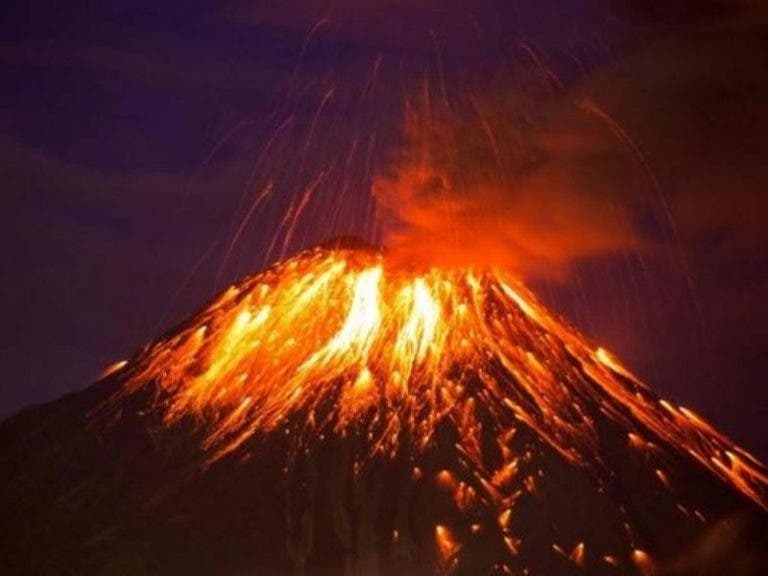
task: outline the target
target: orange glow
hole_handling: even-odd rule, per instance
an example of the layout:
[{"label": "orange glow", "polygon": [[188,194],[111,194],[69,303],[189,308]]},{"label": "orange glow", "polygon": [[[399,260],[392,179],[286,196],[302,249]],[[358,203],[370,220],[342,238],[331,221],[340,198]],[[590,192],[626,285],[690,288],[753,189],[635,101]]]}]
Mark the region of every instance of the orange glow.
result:
[{"label": "orange glow", "polygon": [[657,469],[655,472],[657,477],[662,484],[668,489],[671,489],[671,485],[670,481],[668,477],[665,473],[664,471]]},{"label": "orange glow", "polygon": [[448,470],[442,470],[436,475],[436,479],[437,483],[440,487],[444,489],[449,490],[453,488],[455,483],[453,476]]},{"label": "orange glow", "polygon": [[454,501],[458,509],[462,511],[465,511],[471,508],[476,502],[476,493],[474,489],[463,482],[460,482],[454,493]]},{"label": "orange glow", "polygon": [[619,563],[616,557],[610,555],[606,555],[604,556],[603,557],[603,561],[607,564],[615,567],[619,566]]},{"label": "orange glow", "polygon": [[449,529],[442,525],[437,525],[435,528],[435,539],[437,548],[440,555],[444,561],[450,559],[458,551],[459,547]]},{"label": "orange glow", "polygon": [[497,519],[499,526],[502,530],[506,529],[508,527],[511,515],[511,510],[507,509],[500,514]]},{"label": "orange glow", "polygon": [[129,363],[125,360],[121,360],[113,363],[103,370],[98,379],[101,380],[113,374],[114,374],[122,369]]},{"label": "orange glow", "polygon": [[608,351],[601,347],[595,351],[595,355],[598,360],[614,372],[620,374],[625,377],[638,383],[638,379],[619,363]]},{"label": "orange glow", "polygon": [[[439,472],[436,480],[467,508],[477,499],[495,503],[497,518],[510,508],[523,489],[533,490],[535,483],[528,473],[518,478],[520,467],[531,455],[516,454],[507,446],[518,425],[526,426],[574,466],[599,467],[600,449],[591,406],[629,431],[629,445],[638,450],[673,448],[687,454],[765,509],[767,477],[764,468],[692,412],[661,401],[604,349],[593,347],[582,335],[552,314],[516,279],[496,270],[429,269],[418,274],[392,265],[374,250],[316,248],[233,286],[170,338],[156,342],[122,369],[126,383],[119,394],[128,394],[146,385],[158,386],[157,399],[169,424],[188,418],[206,428],[204,447],[212,461],[241,449],[250,438],[296,423],[296,442],[331,434],[365,433],[371,454],[395,455],[402,447],[418,454],[426,449],[439,422],[449,419],[461,433],[456,446],[476,482],[473,491],[461,486],[455,470]],[[481,431],[498,440],[502,462],[493,470],[486,469],[480,456]],[[491,415],[480,424],[475,413],[480,405]],[[666,474],[650,466],[649,473],[669,485]],[[421,470],[414,467],[413,480],[421,478]],[[492,362],[498,369],[486,370]]]},{"label": "orange glow", "polygon": [[569,556],[572,561],[579,566],[583,566],[585,558],[585,545],[583,542],[579,542],[574,548]]},{"label": "orange glow", "polygon": [[631,555],[633,561],[642,575],[643,576],[653,576],[656,572],[655,567],[651,558],[647,553],[639,549],[634,549]]},{"label": "orange glow", "polygon": [[515,538],[510,536],[504,536],[503,540],[508,550],[511,555],[516,556],[519,551],[519,547],[521,540]]},{"label": "orange glow", "polygon": [[[430,97],[427,79],[418,94],[407,93],[403,140],[399,152],[373,179],[372,190],[384,243],[389,247],[391,258],[408,265],[435,266],[443,268],[464,268],[476,266],[500,266],[526,276],[562,277],[571,263],[583,258],[642,246],[641,237],[626,223],[630,214],[624,203],[597,201],[579,189],[588,180],[599,180],[599,175],[580,170],[577,176],[568,163],[560,164],[568,156],[556,143],[563,135],[539,134],[522,147],[518,124],[506,125],[503,119],[510,119],[509,110],[504,106],[495,123],[490,110],[473,95],[468,102],[460,98],[441,101]],[[547,169],[527,166],[527,159],[545,151]],[[615,149],[615,143],[605,141],[606,150]]]},{"label": "orange glow", "polygon": [[353,386],[354,391],[360,394],[363,394],[372,388],[373,384],[373,378],[370,372],[366,366],[360,372]]}]

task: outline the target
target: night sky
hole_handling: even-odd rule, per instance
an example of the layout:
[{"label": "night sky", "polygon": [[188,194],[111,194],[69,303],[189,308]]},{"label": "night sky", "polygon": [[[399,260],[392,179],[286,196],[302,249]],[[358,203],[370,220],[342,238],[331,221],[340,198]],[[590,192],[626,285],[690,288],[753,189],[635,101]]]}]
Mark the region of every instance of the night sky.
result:
[{"label": "night sky", "polygon": [[[2,334],[0,338],[0,416],[86,387],[109,363],[124,358],[192,313],[228,283],[285,255],[342,233],[382,238],[371,222],[371,185],[406,146],[398,136],[407,95],[427,77],[436,91],[469,93],[502,133],[516,133],[524,116],[526,144],[538,159],[515,168],[522,191],[544,182],[547,192],[510,192],[491,206],[504,226],[530,229],[535,242],[559,241],[561,258],[541,267],[529,255],[519,269],[542,299],[595,340],[610,349],[663,396],[693,408],[761,458],[768,458],[766,371],[768,367],[768,41],[768,11],[751,2],[553,1],[269,1],[261,2],[105,2],[4,4],[0,21],[0,169],[2,188]],[[321,175],[316,192],[285,247],[269,248],[284,212]],[[269,203],[249,215],[248,206],[268,179],[275,187]],[[603,232],[597,249],[572,250],[598,229]],[[525,106],[507,107],[525,89]],[[559,215],[530,225],[536,214]]]}]

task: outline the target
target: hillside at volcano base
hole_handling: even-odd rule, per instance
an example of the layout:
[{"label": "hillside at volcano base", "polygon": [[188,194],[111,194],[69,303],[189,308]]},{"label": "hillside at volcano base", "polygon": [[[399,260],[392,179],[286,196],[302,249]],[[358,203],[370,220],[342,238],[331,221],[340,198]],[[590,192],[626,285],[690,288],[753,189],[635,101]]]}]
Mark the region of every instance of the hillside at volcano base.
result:
[{"label": "hillside at volcano base", "polygon": [[432,269],[419,273],[389,265],[385,254],[366,246],[337,243],[313,248],[228,288],[198,314],[143,349],[83,391],[19,413],[0,424],[0,571],[4,574],[255,574],[382,575],[759,574],[768,564],[768,478],[765,467],[689,409],[660,399],[611,355],[544,308],[520,282],[500,270]]}]

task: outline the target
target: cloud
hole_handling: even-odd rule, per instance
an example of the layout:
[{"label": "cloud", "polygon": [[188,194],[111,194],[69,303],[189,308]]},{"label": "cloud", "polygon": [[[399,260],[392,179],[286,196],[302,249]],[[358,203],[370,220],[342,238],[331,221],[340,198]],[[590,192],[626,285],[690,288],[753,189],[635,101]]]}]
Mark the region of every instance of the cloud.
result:
[{"label": "cloud", "polygon": [[727,261],[740,246],[768,245],[765,220],[767,174],[761,159],[768,146],[768,114],[762,103],[768,95],[768,81],[759,71],[759,54],[767,49],[763,13],[745,10],[730,20],[698,24],[682,34],[657,40],[568,86],[548,91],[539,88],[548,70],[501,76],[478,96],[450,95],[442,102],[437,88],[429,98],[415,96],[404,131],[405,145],[373,186],[384,225],[384,243],[404,260],[444,265],[494,265],[508,267],[525,276],[562,276],[573,263],[633,249],[675,259],[683,252],[719,251]]},{"label": "cloud", "polygon": [[426,265],[504,267],[523,276],[561,277],[574,261],[629,249],[640,249],[643,242],[636,229],[628,198],[645,184],[638,166],[601,123],[586,113],[573,101],[565,100],[550,110],[538,110],[525,100],[544,96],[537,94],[522,95],[516,86],[504,86],[498,91],[456,107],[422,105],[411,111],[405,127],[405,144],[392,165],[373,183],[383,225],[383,242],[394,258]]}]

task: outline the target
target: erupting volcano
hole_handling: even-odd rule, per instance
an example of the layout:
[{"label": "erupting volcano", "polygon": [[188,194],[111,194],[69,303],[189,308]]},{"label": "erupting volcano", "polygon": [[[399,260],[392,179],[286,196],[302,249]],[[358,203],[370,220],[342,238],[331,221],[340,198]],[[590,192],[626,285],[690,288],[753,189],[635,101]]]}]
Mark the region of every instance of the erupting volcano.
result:
[{"label": "erupting volcano", "polygon": [[[613,357],[549,311],[516,279],[496,269],[410,269],[388,263],[387,254],[354,242],[339,242],[311,249],[227,289],[199,314],[114,369],[88,390],[13,417],[0,427],[0,451],[5,479],[2,550],[17,572],[50,572],[65,564],[73,573],[360,574],[699,574],[702,553],[710,566],[754,562],[765,543],[766,468],[689,409],[661,400]],[[706,538],[723,540],[731,530],[742,548],[718,555]]]}]

